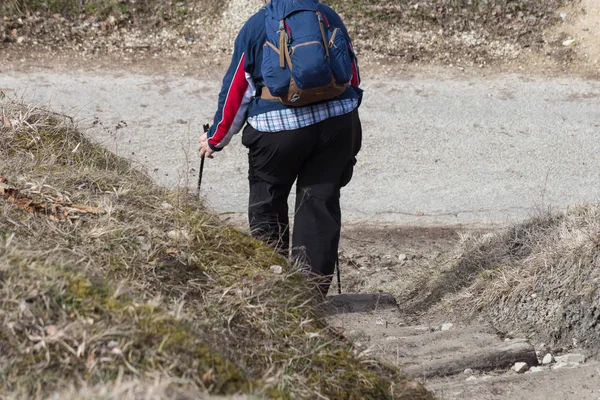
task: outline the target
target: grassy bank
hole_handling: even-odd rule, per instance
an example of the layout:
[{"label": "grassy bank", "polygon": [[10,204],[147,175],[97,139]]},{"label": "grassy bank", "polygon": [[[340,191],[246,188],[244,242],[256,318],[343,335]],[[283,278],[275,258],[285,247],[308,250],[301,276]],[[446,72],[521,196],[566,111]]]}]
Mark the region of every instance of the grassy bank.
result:
[{"label": "grassy bank", "polygon": [[564,351],[573,348],[582,348],[592,355],[597,355],[600,338],[599,322],[600,312],[600,204],[587,204],[571,208],[565,213],[549,213],[536,217],[498,233],[464,237],[461,244],[448,259],[441,274],[432,279],[421,282],[419,293],[415,293],[407,307],[415,310],[451,313],[458,319],[463,318],[467,320],[479,319],[491,323],[502,334],[508,337],[517,336],[528,337],[537,343],[545,343],[556,351]]},{"label": "grassy bank", "polygon": [[[86,398],[116,395],[120,398],[138,398],[184,396],[249,394],[271,398],[369,398],[426,399],[430,396],[419,385],[403,377],[397,370],[361,356],[358,348],[322,323],[309,284],[270,248],[226,226],[204,210],[191,195],[163,190],[128,162],[87,141],[64,116],[4,100],[0,104],[0,306],[0,394],[9,398],[46,398],[53,392],[59,398]],[[270,265],[283,265],[284,273],[271,272]]]}]

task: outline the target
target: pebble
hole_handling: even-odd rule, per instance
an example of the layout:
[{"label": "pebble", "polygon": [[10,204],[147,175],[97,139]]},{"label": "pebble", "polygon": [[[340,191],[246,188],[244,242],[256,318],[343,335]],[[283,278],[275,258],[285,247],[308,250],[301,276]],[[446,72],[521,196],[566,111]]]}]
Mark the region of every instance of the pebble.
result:
[{"label": "pebble", "polygon": [[399,261],[404,261],[408,260],[408,256],[405,254],[400,254],[398,257]]},{"label": "pebble", "polygon": [[569,353],[571,354],[567,354],[560,356],[555,357],[556,362],[569,363],[585,363],[586,359],[585,355],[576,353]]},{"label": "pebble", "polygon": [[172,210],[174,207],[170,203],[164,202],[163,202],[160,207],[163,210]]},{"label": "pebble", "polygon": [[468,376],[470,377],[466,378],[466,381],[472,381],[477,379],[477,377],[475,376]]},{"label": "pebble", "polygon": [[563,40],[562,45],[567,47],[573,45],[571,44],[575,43],[575,41],[574,39],[569,39],[564,41]]},{"label": "pebble", "polygon": [[473,369],[469,368],[468,368],[463,371],[463,374],[468,375],[473,375],[474,373]]},{"label": "pebble", "polygon": [[546,365],[550,364],[554,362],[554,358],[551,353],[547,353],[543,358],[542,361],[542,365]]},{"label": "pebble", "polygon": [[529,368],[528,364],[524,362],[518,362],[514,364],[512,368],[515,372],[519,373],[523,373],[527,371]]},{"label": "pebble", "polygon": [[282,274],[283,270],[283,267],[278,265],[272,265],[270,268],[271,271],[275,274]]},{"label": "pebble", "polygon": [[170,239],[175,240],[189,240],[189,233],[185,230],[172,230],[167,233],[167,235]]},{"label": "pebble", "polygon": [[448,331],[453,327],[453,323],[445,323],[441,325],[441,331]]}]

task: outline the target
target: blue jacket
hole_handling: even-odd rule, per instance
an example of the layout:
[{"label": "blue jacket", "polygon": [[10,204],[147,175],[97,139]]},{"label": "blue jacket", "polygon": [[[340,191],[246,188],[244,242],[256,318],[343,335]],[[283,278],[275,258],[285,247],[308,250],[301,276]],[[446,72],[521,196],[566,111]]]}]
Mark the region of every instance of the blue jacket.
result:
[{"label": "blue jacket", "polygon": [[[267,40],[265,25],[265,11],[263,7],[244,24],[235,41],[234,50],[231,63],[224,78],[218,101],[218,107],[213,123],[208,132],[209,144],[212,150],[219,151],[228,144],[234,134],[239,132],[244,125],[248,117],[288,107],[277,101],[261,99],[258,95],[263,85],[261,67],[263,46]],[[335,99],[355,98],[360,99],[363,92],[359,89],[360,77],[356,57],[347,30],[338,14],[325,4],[319,3],[319,10],[330,25],[342,29],[348,41],[353,58],[353,77],[347,90]]]}]

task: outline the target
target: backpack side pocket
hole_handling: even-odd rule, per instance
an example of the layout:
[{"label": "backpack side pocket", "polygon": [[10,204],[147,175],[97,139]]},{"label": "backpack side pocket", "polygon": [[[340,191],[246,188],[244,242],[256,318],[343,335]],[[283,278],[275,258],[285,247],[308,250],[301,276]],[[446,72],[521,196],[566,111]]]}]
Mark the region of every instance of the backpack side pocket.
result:
[{"label": "backpack side pocket", "polygon": [[330,63],[332,73],[337,84],[346,84],[350,82],[352,78],[352,65],[349,53],[349,45],[341,29],[340,28],[336,28],[328,32]]}]

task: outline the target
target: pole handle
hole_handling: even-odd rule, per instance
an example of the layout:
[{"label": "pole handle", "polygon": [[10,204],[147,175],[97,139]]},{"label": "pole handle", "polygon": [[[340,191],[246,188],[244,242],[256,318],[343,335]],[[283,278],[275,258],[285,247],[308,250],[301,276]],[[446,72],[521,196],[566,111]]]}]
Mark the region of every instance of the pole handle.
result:
[{"label": "pole handle", "polygon": [[[197,188],[198,196],[200,195],[200,192],[203,174],[203,173],[205,158],[204,154],[201,158],[199,174],[198,180],[198,184]],[[204,133],[208,132],[210,126],[209,124],[205,124],[204,123],[203,128]]]}]

